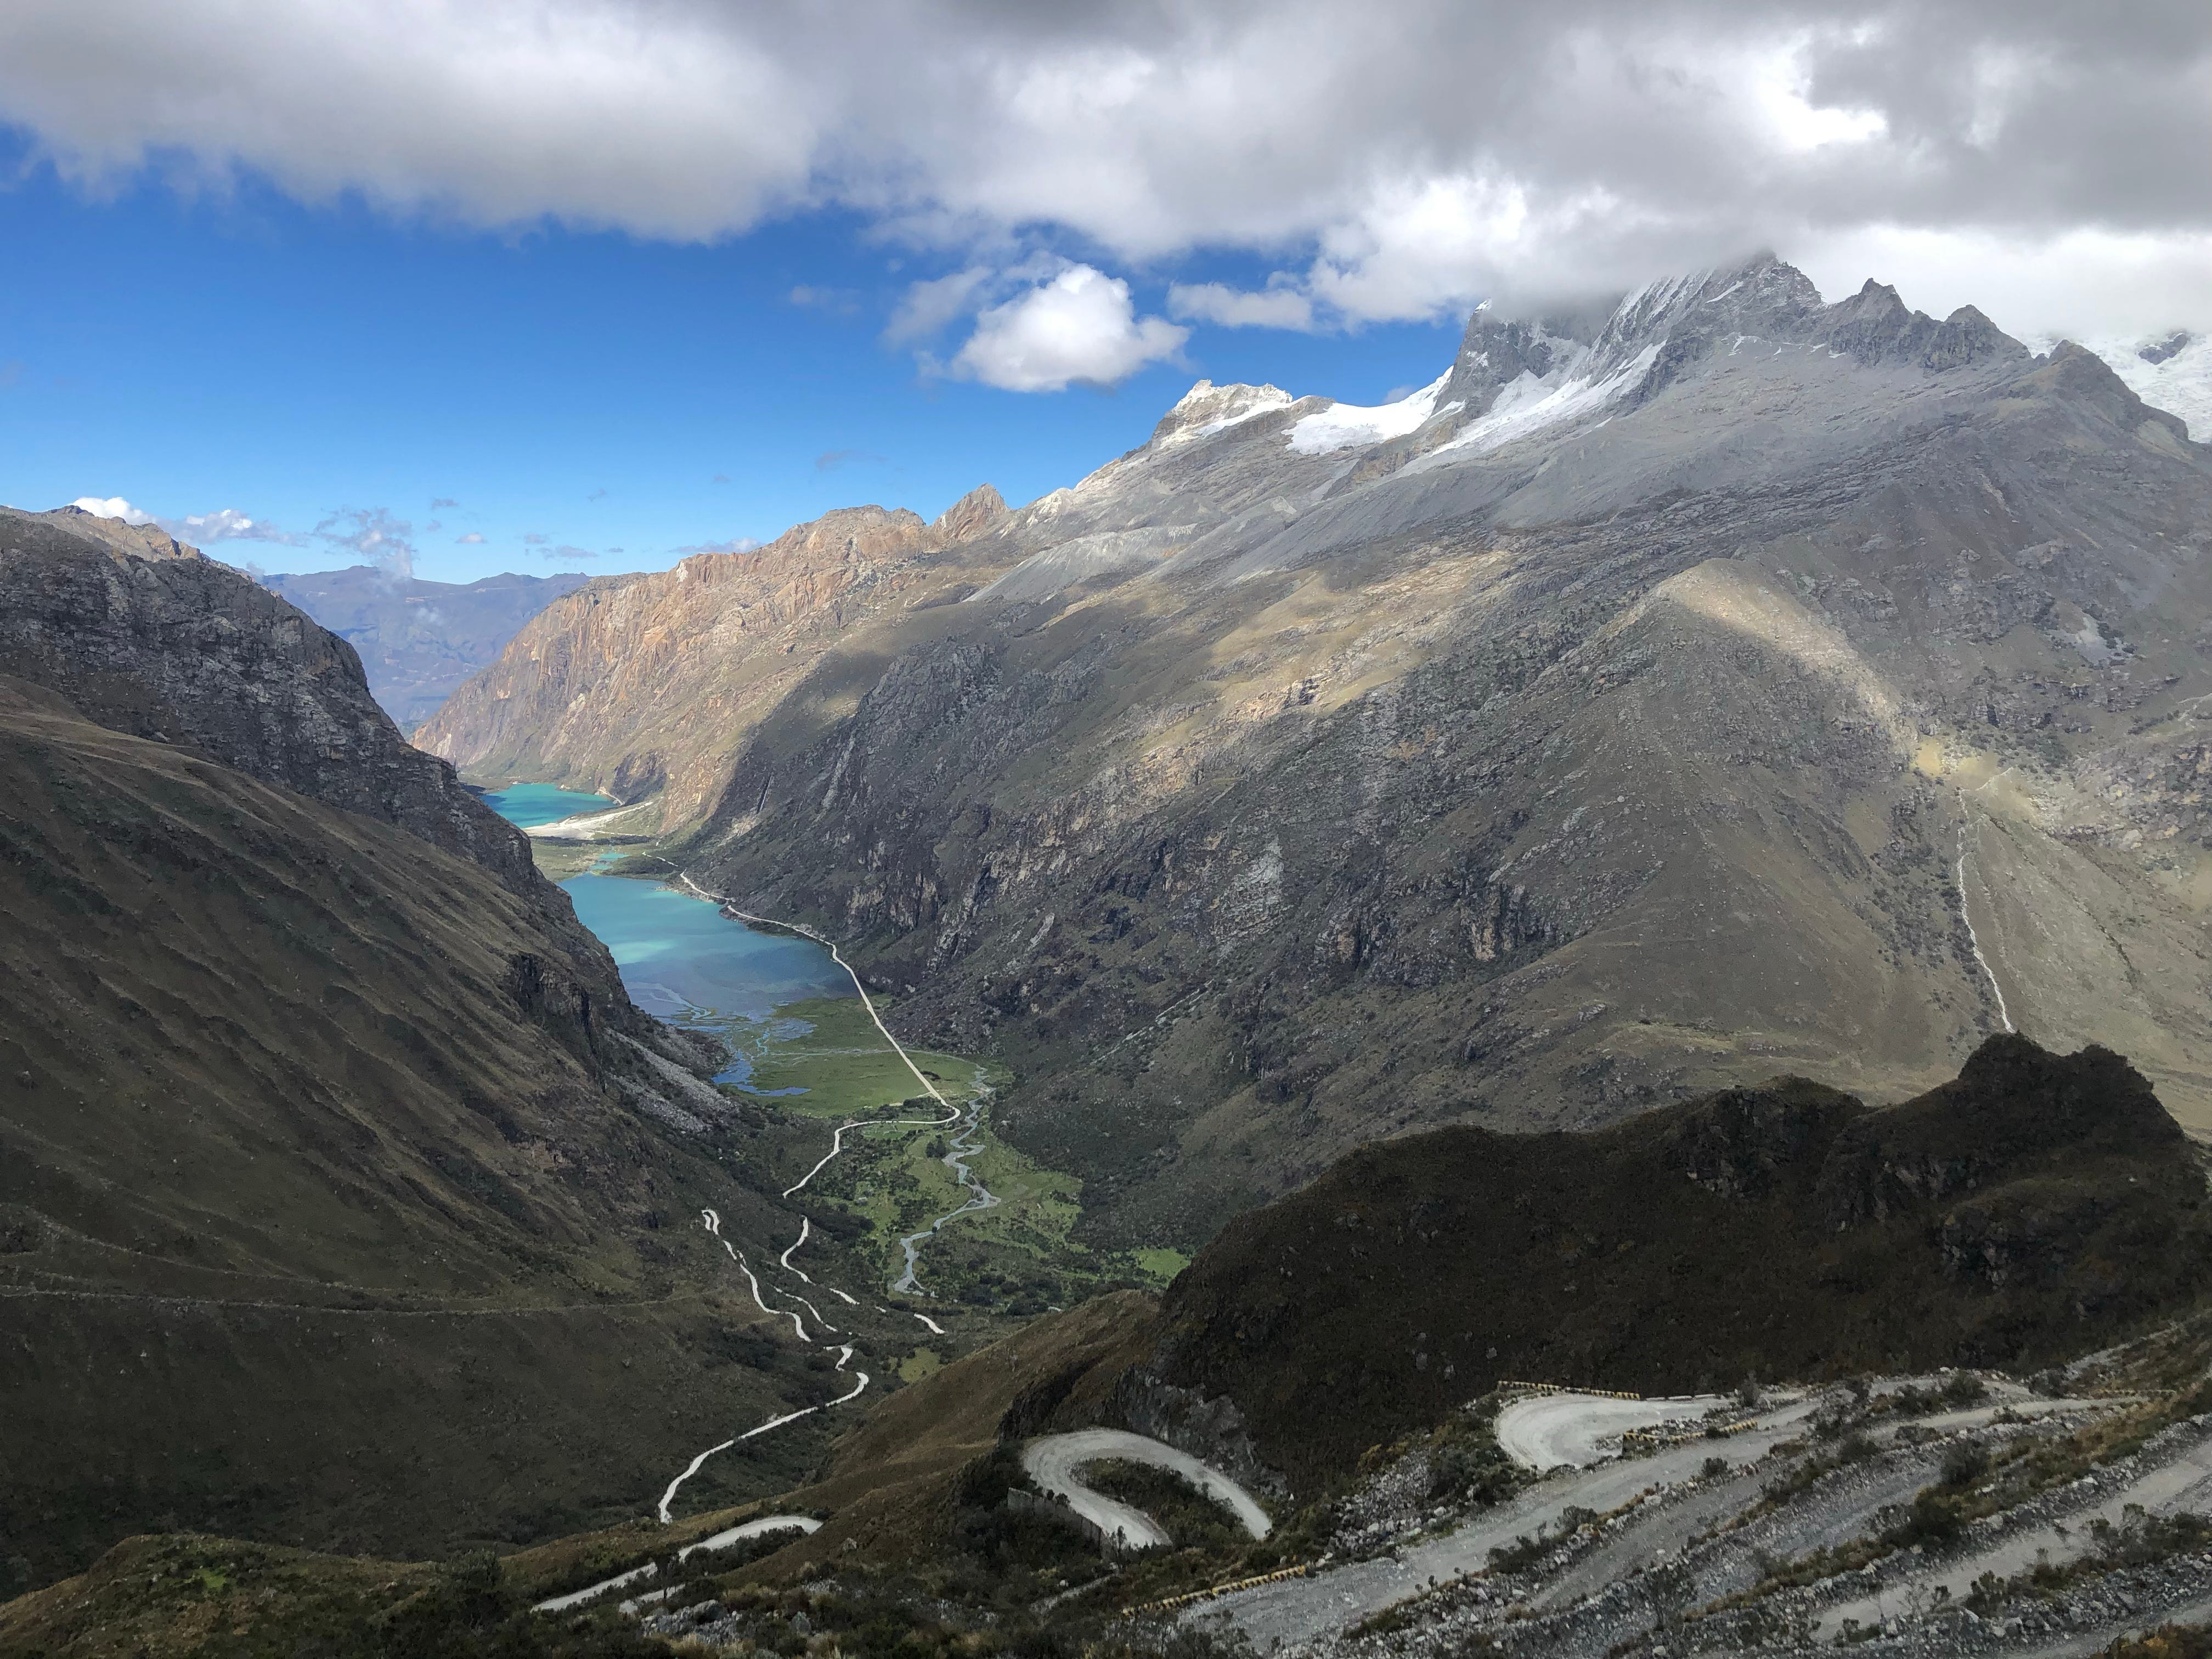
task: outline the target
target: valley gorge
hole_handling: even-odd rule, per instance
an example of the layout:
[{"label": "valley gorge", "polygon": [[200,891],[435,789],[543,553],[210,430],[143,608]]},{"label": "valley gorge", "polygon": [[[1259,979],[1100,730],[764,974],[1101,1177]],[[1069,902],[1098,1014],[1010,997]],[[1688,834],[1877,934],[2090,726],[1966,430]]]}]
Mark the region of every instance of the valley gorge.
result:
[{"label": "valley gorge", "polygon": [[[1201,380],[1132,452],[1018,509],[981,484],[940,514],[840,507],[756,548],[564,586],[436,708],[405,737],[343,633],[166,532],[73,509],[0,515],[0,1655],[737,1654],[742,1659],[1417,1659],[1797,1652],[1847,1639],[1871,1656],[2082,1651],[2212,1607],[2212,1325],[2205,1264],[2212,1103],[2212,447],[2078,345],[2031,351],[1970,306],[1935,319],[1876,282],[1836,302],[1765,254],[1556,316],[1478,309],[1437,379],[1375,408]],[[404,596],[346,574],[317,592],[405,642]],[[406,674],[459,676],[419,639]]]}]

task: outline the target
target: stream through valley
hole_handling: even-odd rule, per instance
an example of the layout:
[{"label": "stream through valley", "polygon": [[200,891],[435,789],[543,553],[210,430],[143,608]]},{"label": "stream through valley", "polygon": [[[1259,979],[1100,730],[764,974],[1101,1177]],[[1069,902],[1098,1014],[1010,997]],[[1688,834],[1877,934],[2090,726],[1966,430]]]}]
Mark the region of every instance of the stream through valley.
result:
[{"label": "stream through valley", "polygon": [[[632,1000],[643,1010],[672,1024],[729,1037],[755,1031],[780,1008],[810,1000],[856,998],[859,988],[848,969],[823,943],[793,933],[750,927],[695,891],[642,878],[586,872],[562,882],[583,924],[608,946]],[[996,1206],[1000,1200],[978,1181],[968,1161],[982,1152],[981,1115],[989,1091],[980,1089],[949,1123],[951,1139],[940,1160],[956,1178],[963,1202],[921,1231],[900,1238],[903,1267],[891,1290],[927,1295],[916,1275],[920,1250],[939,1230],[958,1216]],[[525,782],[484,797],[488,804],[524,829],[609,809],[616,804],[605,797]],[[731,1042],[731,1064],[716,1080],[750,1089],[754,1068],[741,1043]],[[806,1093],[801,1087],[753,1091],[764,1097]],[[841,1129],[831,1138],[831,1158],[844,1144]]]},{"label": "stream through valley", "polygon": [[[983,1150],[982,1116],[989,1095],[980,1068],[969,1098],[949,1097],[884,1025],[857,978],[828,941],[764,917],[753,927],[682,874],[674,884],[600,872],[620,854],[613,853],[562,883],[581,921],[609,948],[633,1001],[660,1020],[723,1037],[730,1062],[715,1079],[763,1097],[811,1095],[821,1084],[843,1085],[796,1109],[833,1112],[817,1120],[830,1136],[827,1152],[782,1195],[787,1200],[848,1151],[848,1136],[939,1129],[951,1137],[939,1160],[953,1173],[963,1202],[921,1231],[899,1239],[903,1261],[892,1293],[929,1294],[916,1277],[921,1248],[954,1217],[1000,1204],[969,1165]],[[792,1260],[809,1242],[812,1222],[802,1215],[789,1246],[757,1270],[711,1206],[700,1212],[704,1229],[726,1252],[763,1316],[789,1320],[796,1342],[836,1351],[835,1373],[850,1383],[834,1397],[780,1413],[701,1450],[666,1484],[655,1512],[668,1523],[681,1490],[714,1457],[744,1442],[859,1399],[872,1379],[854,1364],[858,1340],[826,1318],[813,1296],[857,1308],[860,1301],[846,1289],[817,1280]],[[784,1088],[756,1087],[754,1058],[765,1053],[768,1038],[806,1036],[818,1027],[778,1012],[806,1003],[819,1019],[823,1001],[865,1010],[867,1024],[925,1096],[930,1115],[882,1120],[883,1087],[856,1094],[851,1076],[838,1073],[854,1051],[830,1046],[812,1061],[779,1064]],[[616,805],[603,797],[520,783],[485,797],[493,807],[522,829],[562,823]],[[611,1592],[639,1576],[636,1569],[545,1605],[550,1608]],[[927,1315],[908,1308],[905,1313],[940,1337],[944,1328]],[[791,1281],[770,1292],[761,1277],[778,1270]],[[914,1100],[902,1075],[896,1101]]]}]

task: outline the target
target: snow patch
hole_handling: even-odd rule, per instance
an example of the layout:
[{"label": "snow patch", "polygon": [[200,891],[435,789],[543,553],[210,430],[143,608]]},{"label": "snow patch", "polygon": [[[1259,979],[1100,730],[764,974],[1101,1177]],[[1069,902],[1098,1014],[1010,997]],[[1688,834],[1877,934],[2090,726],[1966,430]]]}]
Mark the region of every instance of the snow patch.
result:
[{"label": "snow patch", "polygon": [[1460,460],[1490,452],[1528,435],[1598,413],[1634,389],[1656,360],[1660,346],[1653,343],[1608,373],[1595,377],[1578,372],[1588,361],[1586,355],[1541,380],[1526,373],[1501,390],[1488,412],[1407,467],[1408,471]]},{"label": "snow patch", "polygon": [[1203,379],[1194,385],[1160,422],[1153,434],[1152,447],[1160,448],[1196,441],[1273,410],[1286,408],[1296,399],[1291,394],[1274,386],[1234,384],[1218,386]]},{"label": "snow patch", "polygon": [[1294,423],[1289,430],[1288,447],[1301,455],[1320,455],[1385,441],[1413,433],[1438,411],[1436,403],[1449,378],[1449,372],[1398,402],[1376,406],[1358,406],[1336,403]]}]

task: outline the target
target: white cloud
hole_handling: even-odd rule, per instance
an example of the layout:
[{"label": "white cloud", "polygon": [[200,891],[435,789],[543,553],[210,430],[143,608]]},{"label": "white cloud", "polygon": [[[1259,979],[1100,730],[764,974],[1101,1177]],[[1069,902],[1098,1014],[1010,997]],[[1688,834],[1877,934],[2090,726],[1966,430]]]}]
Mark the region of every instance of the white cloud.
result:
[{"label": "white cloud", "polygon": [[333,513],[315,527],[314,537],[333,548],[347,550],[376,566],[387,579],[397,581],[411,578],[415,550],[411,541],[411,524],[394,518],[387,509],[380,507],[368,509],[346,508]]},{"label": "white cloud", "polygon": [[123,497],[95,498],[87,496],[76,499],[70,505],[96,516],[119,520],[132,526],[145,526],[155,523],[154,516],[136,507]]},{"label": "white cloud", "polygon": [[1156,317],[1136,318],[1127,283],[1079,264],[979,315],[975,331],[950,364],[951,373],[1004,389],[1022,392],[1060,391],[1072,383],[1113,385],[1149,363],[1176,359],[1190,331]]},{"label": "white cloud", "polygon": [[237,509],[225,508],[202,514],[189,514],[179,519],[166,519],[144,512],[120,496],[107,498],[81,497],[70,505],[102,517],[118,519],[135,526],[156,525],[187,543],[204,544],[244,539],[299,546],[306,544],[306,539],[286,532],[269,521],[255,519]]},{"label": "white cloud", "polygon": [[1304,331],[1315,325],[1312,301],[1305,295],[1288,286],[1272,287],[1263,291],[1238,291],[1218,282],[1201,284],[1172,284],[1169,291],[1168,307],[1172,315],[1186,320],[1208,322],[1229,327],[1258,326]]},{"label": "white cloud", "polygon": [[456,545],[477,545],[484,544],[486,538],[481,532],[471,532],[456,538]]},{"label": "white cloud", "polygon": [[902,299],[882,337],[885,344],[895,346],[916,343],[935,336],[963,313],[993,276],[989,269],[976,265],[941,277],[914,283]]},{"label": "white cloud", "polygon": [[[1151,264],[1206,249],[1246,249],[1279,261],[1320,316],[1334,322],[1433,314],[1492,292],[1606,289],[1771,245],[1785,255],[1887,232],[1923,239],[1964,288],[2026,261],[2048,264],[2037,303],[2093,311],[2128,301],[2079,251],[2085,234],[2139,240],[2171,264],[2212,231],[2201,159],[2212,146],[2212,9],[2167,0],[2106,8],[1971,0],[1873,9],[1840,0],[1556,0],[1542,8],[1400,0],[1352,8],[1337,0],[1103,0],[1085,7],[1010,7],[1002,0],[854,0],[841,7],[737,6],[724,0],[411,0],[301,5],[295,0],[13,0],[0,8],[0,117],[73,179],[109,183],[154,170],[194,187],[255,177],[313,202],[355,194],[390,212],[495,229],[552,222],[681,240],[724,238],[781,213],[831,208],[948,254],[966,289],[912,291],[891,327],[896,343],[922,339],[994,294],[977,275],[1017,247],[1079,247],[1094,264]],[[1194,320],[1256,316],[1231,295],[1192,302]],[[2212,322],[2207,284],[2182,319]]]},{"label": "white cloud", "polygon": [[222,508],[208,514],[188,515],[180,520],[162,521],[172,533],[188,542],[204,544],[231,540],[253,540],[296,546],[305,544],[302,538],[289,533],[270,521],[255,519],[235,508]]}]

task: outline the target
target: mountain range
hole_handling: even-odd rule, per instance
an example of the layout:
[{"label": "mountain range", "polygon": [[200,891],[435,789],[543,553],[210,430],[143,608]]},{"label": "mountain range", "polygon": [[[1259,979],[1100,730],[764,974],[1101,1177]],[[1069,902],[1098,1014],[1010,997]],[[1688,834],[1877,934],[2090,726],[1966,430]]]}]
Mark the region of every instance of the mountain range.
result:
[{"label": "mountain range", "polygon": [[2212,451],[2078,345],[2033,352],[1970,307],[1933,319],[1875,282],[1832,304],[1791,266],[1768,257],[1650,285],[1589,316],[1474,316],[1455,362],[1417,393],[1377,408],[1201,381],[1138,448],[1017,512],[982,488],[934,522],[872,507],[834,513],[750,554],[690,557],[666,574],[595,580],[539,614],[417,734],[469,777],[530,776],[652,804],[665,857],[751,911],[813,925],[901,1000],[898,1020],[941,1048],[996,1054],[1016,1073],[995,1121],[1024,1151],[1082,1176],[1089,1237],[1198,1240],[1364,1142],[1448,1122],[1515,1130],[1592,1127],[1705,1091],[1794,1072],[1891,1099],[1941,1083],[1993,1031],[2124,1049],[2185,1123],[2212,1127],[2212,1034],[2201,917],[2212,867],[2202,704],[2212,693]]},{"label": "mountain range", "polygon": [[585,578],[569,572],[547,578],[507,573],[463,584],[426,580],[374,566],[356,566],[334,571],[264,575],[260,581],[353,646],[362,659],[371,692],[404,731],[413,731],[461,684],[495,658],[518,629],[547,605],[581,586]]},{"label": "mountain range", "polygon": [[[1645,288],[1593,314],[1473,317],[1452,366],[1376,408],[1200,382],[1136,450],[1018,512],[983,486],[936,520],[860,507],[661,574],[597,580],[552,601],[407,743],[348,643],[277,594],[159,532],[73,513],[0,513],[1,1570],[30,1592],[0,1607],[7,1652],[641,1652],[675,1641],[792,1654],[1211,1653],[1219,1633],[1142,1622],[1206,1598],[1254,1643],[1432,1654],[1786,1650],[1875,1615],[1883,1654],[1987,1644],[1972,1617],[2075,1599],[2051,1628],[2118,1635],[2141,1607],[2201,1608],[2206,1451],[2205,1160],[2179,1126],[2212,1127],[2206,963],[2212,450],[2091,350],[2014,342],[1970,307],[1936,320],[1875,283],[1835,304],[1765,257]],[[884,1105],[931,1168],[1041,1186],[1091,1244],[1185,1243],[1195,1257],[1159,1297],[1124,1289],[1016,1328],[867,1283],[855,1200],[890,1172],[864,1121],[714,1086],[726,1053],[647,1017],[523,837],[467,786],[518,777],[605,789],[653,831],[635,862],[834,940],[908,1036],[980,1063],[968,1127]],[[1127,1555],[1034,1452],[1063,1432],[1058,1455],[1178,1547]],[[1235,1528],[1159,1471],[1197,1457],[1267,1524]],[[938,1212],[875,1193],[888,1237]],[[1042,1170],[979,1141],[985,1112]]]}]

